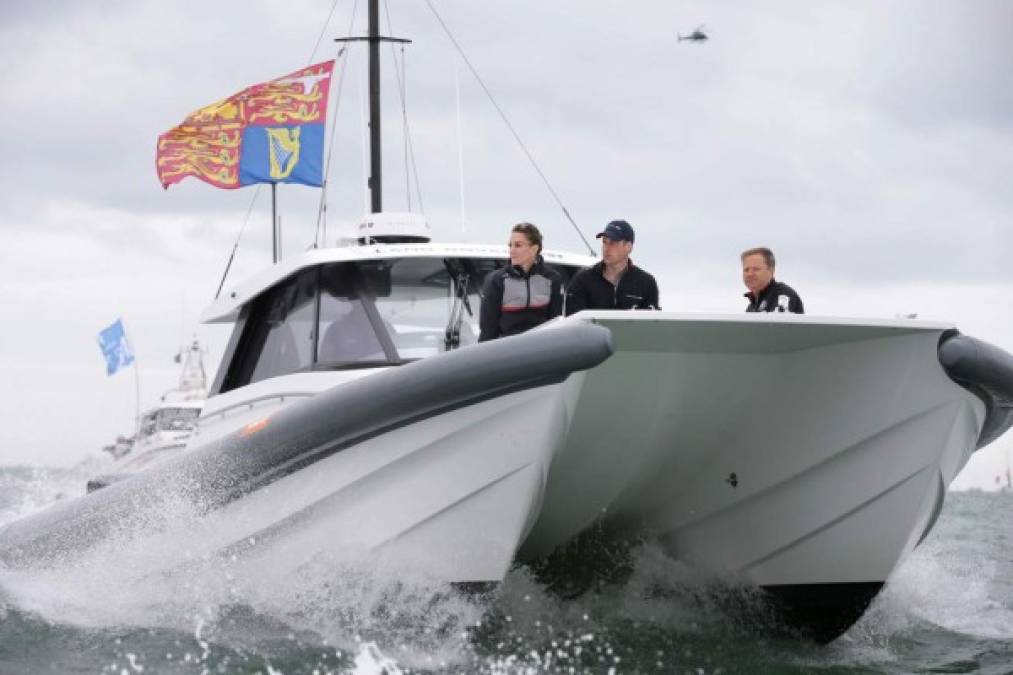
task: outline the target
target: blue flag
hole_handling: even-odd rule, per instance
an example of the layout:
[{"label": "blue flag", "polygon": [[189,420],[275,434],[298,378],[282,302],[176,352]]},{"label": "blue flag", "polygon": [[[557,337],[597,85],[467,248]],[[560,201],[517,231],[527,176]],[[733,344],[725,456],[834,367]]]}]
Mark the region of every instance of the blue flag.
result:
[{"label": "blue flag", "polygon": [[121,320],[117,319],[114,323],[101,331],[98,336],[98,343],[106,361],[108,375],[115,374],[117,370],[130,364],[135,360],[127,339]]}]

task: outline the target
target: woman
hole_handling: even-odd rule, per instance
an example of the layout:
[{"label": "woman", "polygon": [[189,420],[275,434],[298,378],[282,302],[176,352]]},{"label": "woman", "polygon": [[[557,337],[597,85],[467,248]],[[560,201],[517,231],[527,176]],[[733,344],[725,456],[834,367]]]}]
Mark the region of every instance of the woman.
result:
[{"label": "woman", "polygon": [[509,242],[510,264],[504,268],[489,273],[484,280],[480,317],[480,333],[479,342],[522,333],[561,314],[562,307],[561,278],[559,274],[545,265],[541,257],[542,237],[537,227],[529,223],[520,223],[512,228]]}]

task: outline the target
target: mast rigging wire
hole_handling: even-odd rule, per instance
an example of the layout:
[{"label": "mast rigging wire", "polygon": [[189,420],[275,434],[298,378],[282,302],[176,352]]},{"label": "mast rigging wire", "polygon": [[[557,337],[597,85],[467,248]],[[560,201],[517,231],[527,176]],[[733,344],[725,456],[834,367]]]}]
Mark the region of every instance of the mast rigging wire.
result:
[{"label": "mast rigging wire", "polygon": [[[260,192],[261,184],[258,183],[244,219],[236,239],[225,268],[218,288],[213,299],[218,299],[232,265],[242,236],[249,221],[252,211]],[[334,0],[330,11],[319,36],[308,60],[307,66],[312,65],[314,58],[339,1],[341,0]],[[318,217],[318,229],[319,227],[319,215]],[[354,19],[354,8],[353,10],[353,21]],[[326,173],[324,183],[326,184]]]},{"label": "mast rigging wire", "polygon": [[[410,126],[407,113],[407,89],[405,46],[401,43],[401,53],[400,72],[398,68],[397,52],[393,43],[391,43],[391,51],[395,64],[395,72],[398,82],[398,87],[402,110],[403,124],[403,132],[405,140],[405,157],[406,187],[408,206],[408,210],[411,211],[411,196],[409,184],[409,170],[408,163],[410,158],[411,168],[411,175],[414,179],[415,186],[420,212],[425,212],[414,151]],[[389,34],[394,35],[389,9],[389,3],[384,0],[384,6]]]},{"label": "mast rigging wire", "polygon": [[[314,248],[319,247],[326,237],[327,190],[329,179],[329,174],[334,147],[337,114],[340,104],[343,88],[345,70],[342,69],[335,101],[334,111],[331,116],[331,134],[328,146],[328,150],[324,168],[324,179],[321,188],[320,203],[318,209],[317,220],[314,238]],[[347,34],[351,37],[357,15],[358,0],[354,0]],[[335,61],[343,57],[342,66],[346,66],[348,59],[348,53],[343,45],[335,56]],[[323,35],[330,20],[330,15],[321,35]]]},{"label": "mast rigging wire", "polygon": [[223,287],[228,273],[234,260],[242,235],[245,230],[262,185],[258,183],[237,237],[230,255],[218,288],[213,299],[217,300]]},{"label": "mast rigging wire", "polygon": [[[308,61],[308,65],[312,65],[318,49],[325,34],[338,3],[341,0],[334,0],[331,9],[314,46]],[[354,8],[353,10],[353,19],[354,17]]]},{"label": "mast rigging wire", "polygon": [[592,247],[579,228],[532,154],[528,149],[513,126],[472,64],[440,15],[430,0],[425,1],[440,25],[471,72],[532,165],[544,183],[546,187],[561,209],[563,213],[592,255],[596,255],[596,251]]},{"label": "mast rigging wire", "polygon": [[331,133],[328,146],[328,150],[324,168],[324,177],[321,189],[314,240],[314,248],[319,247],[326,238],[327,189],[329,180],[329,174],[335,139],[336,119],[342,96],[345,68],[348,58],[346,47],[341,47],[336,55],[335,60],[341,59],[342,74],[338,85],[338,89],[335,99],[334,111],[332,115]]}]

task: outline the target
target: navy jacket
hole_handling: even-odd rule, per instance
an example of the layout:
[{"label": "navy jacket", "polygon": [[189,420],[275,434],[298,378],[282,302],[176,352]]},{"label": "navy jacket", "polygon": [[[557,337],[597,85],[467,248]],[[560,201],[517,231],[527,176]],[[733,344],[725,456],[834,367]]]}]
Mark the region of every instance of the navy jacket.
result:
[{"label": "navy jacket", "polygon": [[604,262],[599,262],[590,268],[579,271],[573,278],[567,290],[566,314],[570,315],[583,309],[660,309],[658,286],[653,276],[635,265],[630,261],[618,284],[614,285],[604,277]]},{"label": "navy jacket", "polygon": [[546,266],[540,256],[526,275],[521,268],[511,265],[489,273],[484,280],[480,316],[480,331],[479,342],[521,333],[562,314],[561,276],[555,271]]}]

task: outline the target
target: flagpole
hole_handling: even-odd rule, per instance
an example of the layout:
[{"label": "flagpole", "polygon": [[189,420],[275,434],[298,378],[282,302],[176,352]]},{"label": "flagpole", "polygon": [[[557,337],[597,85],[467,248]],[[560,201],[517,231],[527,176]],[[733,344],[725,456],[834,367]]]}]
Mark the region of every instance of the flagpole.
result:
[{"label": "flagpole", "polygon": [[272,227],[273,249],[273,262],[278,263],[281,255],[280,236],[280,231],[277,213],[277,182],[271,182],[272,210]]},{"label": "flagpole", "polygon": [[135,386],[135,428],[138,432],[140,429],[140,396],[139,373],[136,354],[134,358]]},{"label": "flagpole", "polygon": [[123,339],[126,343],[128,349],[132,358],[132,365],[134,366],[135,380],[135,433],[140,430],[140,396],[139,373],[137,354],[124,328],[123,335]]}]

